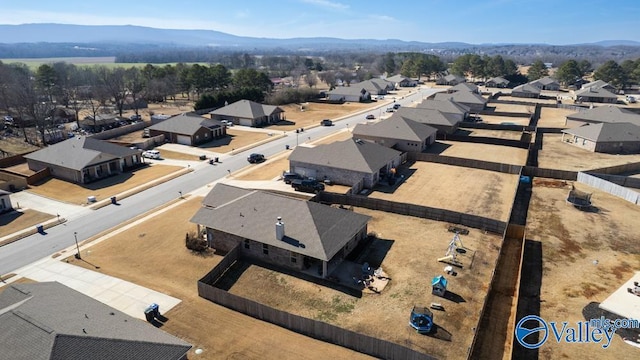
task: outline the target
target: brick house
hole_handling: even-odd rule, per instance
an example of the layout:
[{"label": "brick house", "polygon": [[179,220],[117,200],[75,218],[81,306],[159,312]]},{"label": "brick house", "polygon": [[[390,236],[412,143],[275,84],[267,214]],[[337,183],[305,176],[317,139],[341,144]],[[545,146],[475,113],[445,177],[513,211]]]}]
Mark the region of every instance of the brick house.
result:
[{"label": "brick house", "polygon": [[226,126],[222,124],[219,120],[205,118],[196,114],[185,113],[180,115],[174,116],[149,127],[149,133],[152,137],[160,135],[164,135],[168,142],[186,145],[196,145],[208,142],[226,136]]}]

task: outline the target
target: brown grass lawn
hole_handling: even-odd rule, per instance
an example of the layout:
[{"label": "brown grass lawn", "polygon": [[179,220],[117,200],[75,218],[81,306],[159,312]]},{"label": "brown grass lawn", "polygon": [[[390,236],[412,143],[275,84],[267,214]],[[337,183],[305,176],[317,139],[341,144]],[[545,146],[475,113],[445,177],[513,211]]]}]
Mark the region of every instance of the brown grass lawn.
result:
[{"label": "brown grass lawn", "polygon": [[529,118],[519,117],[498,116],[494,115],[481,115],[482,122],[489,124],[505,124],[525,126],[529,125]]},{"label": "brown grass lawn", "polygon": [[110,177],[99,181],[84,185],[76,184],[58,179],[52,178],[38,185],[32,186],[28,191],[61,201],[77,204],[86,204],[88,196],[96,196],[98,201],[109,198],[115,195],[153,181],[182,169],[181,167],[162,165],[151,165],[140,169]]},{"label": "brown grass lawn", "polygon": [[179,160],[194,161],[198,161],[200,157],[196,155],[179,152],[163,149],[162,148],[161,155],[163,159]]},{"label": "brown grass lawn", "polygon": [[347,140],[352,138],[352,132],[345,129],[340,131],[336,133],[320,139],[313,141],[309,142],[313,145],[319,145],[328,144],[339,141]]},{"label": "brown grass lawn", "polygon": [[[328,119],[335,120],[341,117],[357,112],[373,108],[380,104],[379,102],[367,103],[350,103],[339,104],[305,103],[304,107],[304,111],[300,111],[300,105],[292,104],[280,106],[285,112],[286,121],[270,126],[270,129],[284,131],[294,130],[298,128],[305,128],[314,125],[319,125],[322,119]],[[292,122],[295,124],[288,124]]]},{"label": "brown grass lawn", "polygon": [[290,153],[288,152],[273,159],[269,159],[261,164],[250,166],[250,169],[232,177],[233,179],[242,180],[272,180],[282,175],[283,172],[289,170],[289,164],[288,157]]},{"label": "brown grass lawn", "polygon": [[495,108],[495,112],[507,112],[527,114],[532,114],[534,110],[535,105],[530,106],[513,104],[490,103],[486,106],[490,108]]},{"label": "brown grass lawn", "polygon": [[523,149],[504,146],[493,145],[451,141],[437,140],[426,152],[449,156],[470,159],[517,165],[525,165],[527,156],[527,150]]},{"label": "brown grass lawn", "polygon": [[0,236],[4,236],[28,228],[35,226],[51,219],[56,218],[56,216],[30,209],[27,209],[23,211],[14,211],[0,215]]},{"label": "brown grass lawn", "polygon": [[576,111],[572,110],[557,108],[551,108],[543,107],[541,110],[540,118],[538,122],[538,127],[561,128],[565,128],[566,117],[567,115],[576,113]]},{"label": "brown grass lawn", "polygon": [[623,155],[596,153],[582,149],[568,143],[562,143],[562,134],[543,134],[543,146],[539,153],[539,167],[575,171],[584,171],[592,169],[629,163],[640,162],[640,155],[636,154],[632,155]]},{"label": "brown grass lawn", "polygon": [[4,137],[4,136],[0,138],[0,154],[0,158],[3,157],[3,152],[8,153],[12,155],[18,154],[22,154],[40,149],[38,147],[30,144],[24,141],[24,136],[16,132],[17,130],[13,132],[18,136]]},{"label": "brown grass lawn", "polygon": [[225,153],[248,146],[260,141],[268,141],[275,140],[279,134],[275,131],[273,132],[271,137],[268,133],[242,130],[240,126],[236,126],[227,129],[227,133],[229,136],[225,138],[216,140],[200,145],[198,147],[211,151],[221,153]]},{"label": "brown grass lawn", "polygon": [[[170,295],[183,300],[178,306],[164,314],[169,320],[162,329],[195,345],[189,355],[189,359],[262,359],[269,358],[292,359],[315,359],[319,356],[340,359],[369,359],[364,355],[330,344],[315,340],[227,309],[199,297],[197,293],[197,281],[219,262],[221,257],[217,255],[196,255],[186,249],[184,244],[185,232],[195,230],[195,225],[188,221],[201,205],[202,198],[193,198],[172,209],[107,240],[92,246],[86,260],[100,267],[99,271]],[[92,266],[71,257],[69,262],[95,270]],[[205,352],[198,356],[192,352],[197,348],[202,348]]]},{"label": "brown grass lawn", "polygon": [[487,137],[504,139],[515,140],[520,140],[522,133],[518,131],[506,131],[496,130],[474,129],[464,129],[472,132],[468,136]]},{"label": "brown grass lawn", "polygon": [[[621,199],[581,184],[574,184],[581,190],[593,193],[592,202],[598,211],[588,212],[580,211],[564,202],[571,185],[560,188],[547,187],[534,184],[531,202],[527,219],[527,239],[541,243],[542,282],[530,290],[540,295],[540,316],[548,321],[567,321],[574,326],[576,321],[585,321],[583,310],[591,303],[595,307],[632,276],[640,267],[640,244],[637,233],[637,220],[640,215],[640,207]],[[604,349],[598,344],[571,344],[548,341],[540,349],[540,359],[592,359],[596,358],[611,359],[636,358],[629,353],[638,351],[623,343],[620,336],[616,335],[610,348]],[[522,274],[523,279],[538,278],[537,274]]]}]

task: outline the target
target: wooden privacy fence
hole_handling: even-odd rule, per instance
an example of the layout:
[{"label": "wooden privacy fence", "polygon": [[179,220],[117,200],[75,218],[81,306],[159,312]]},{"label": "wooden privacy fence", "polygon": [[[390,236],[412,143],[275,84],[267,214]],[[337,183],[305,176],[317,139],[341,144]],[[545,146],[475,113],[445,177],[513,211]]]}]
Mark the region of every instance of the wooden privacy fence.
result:
[{"label": "wooden privacy fence", "polygon": [[[513,147],[525,149],[528,149],[529,143],[522,142],[519,140],[506,139],[489,137],[474,136],[458,135],[447,135],[442,137],[441,139],[461,142],[478,143],[493,145]],[[440,139],[441,135],[436,138]]]},{"label": "wooden privacy fence", "polygon": [[640,162],[636,162],[634,163],[630,163],[612,166],[595,169],[588,170],[589,173],[607,174],[616,175],[614,174],[628,173],[640,171]]},{"label": "wooden privacy fence", "polygon": [[540,168],[531,166],[525,166],[522,173],[523,175],[530,176],[549,178],[563,180],[573,181],[577,180],[578,172],[572,171],[553,169]]},{"label": "wooden privacy fence", "polygon": [[148,125],[144,122],[141,122],[133,124],[127,125],[121,127],[108,130],[99,133],[88,135],[96,139],[102,140],[106,140],[136,131],[141,130]]},{"label": "wooden privacy fence", "polygon": [[409,154],[409,160],[416,161],[430,162],[478,169],[487,170],[510,174],[519,174],[523,166],[518,165],[498,163],[480,160],[454,157],[425,153],[413,153],[413,152]]},{"label": "wooden privacy fence", "polygon": [[484,123],[468,122],[461,122],[458,126],[459,128],[480,129],[494,130],[513,131],[522,131],[527,129],[527,126],[519,125],[495,124]]}]

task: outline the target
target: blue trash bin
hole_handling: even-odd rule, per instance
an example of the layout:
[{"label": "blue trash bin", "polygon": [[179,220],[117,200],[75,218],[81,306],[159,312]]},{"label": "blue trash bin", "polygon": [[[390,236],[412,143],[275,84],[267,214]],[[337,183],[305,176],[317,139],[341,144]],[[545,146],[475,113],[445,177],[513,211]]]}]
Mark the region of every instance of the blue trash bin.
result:
[{"label": "blue trash bin", "polygon": [[117,201],[115,196],[114,196],[109,199],[111,199],[111,203],[115,205],[116,203],[117,205]]},{"label": "blue trash bin", "polygon": [[38,233],[42,234],[43,232],[44,234],[44,229],[43,225],[37,225],[36,228]]}]

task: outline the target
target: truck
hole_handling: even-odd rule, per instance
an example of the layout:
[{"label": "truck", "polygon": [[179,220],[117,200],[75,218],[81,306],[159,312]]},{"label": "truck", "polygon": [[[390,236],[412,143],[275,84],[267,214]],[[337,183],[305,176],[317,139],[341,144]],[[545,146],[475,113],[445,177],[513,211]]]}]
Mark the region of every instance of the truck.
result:
[{"label": "truck", "polygon": [[295,191],[298,191],[310,193],[316,193],[324,190],[325,188],[324,184],[321,183],[316,180],[312,179],[295,179],[291,181],[291,185]]}]

